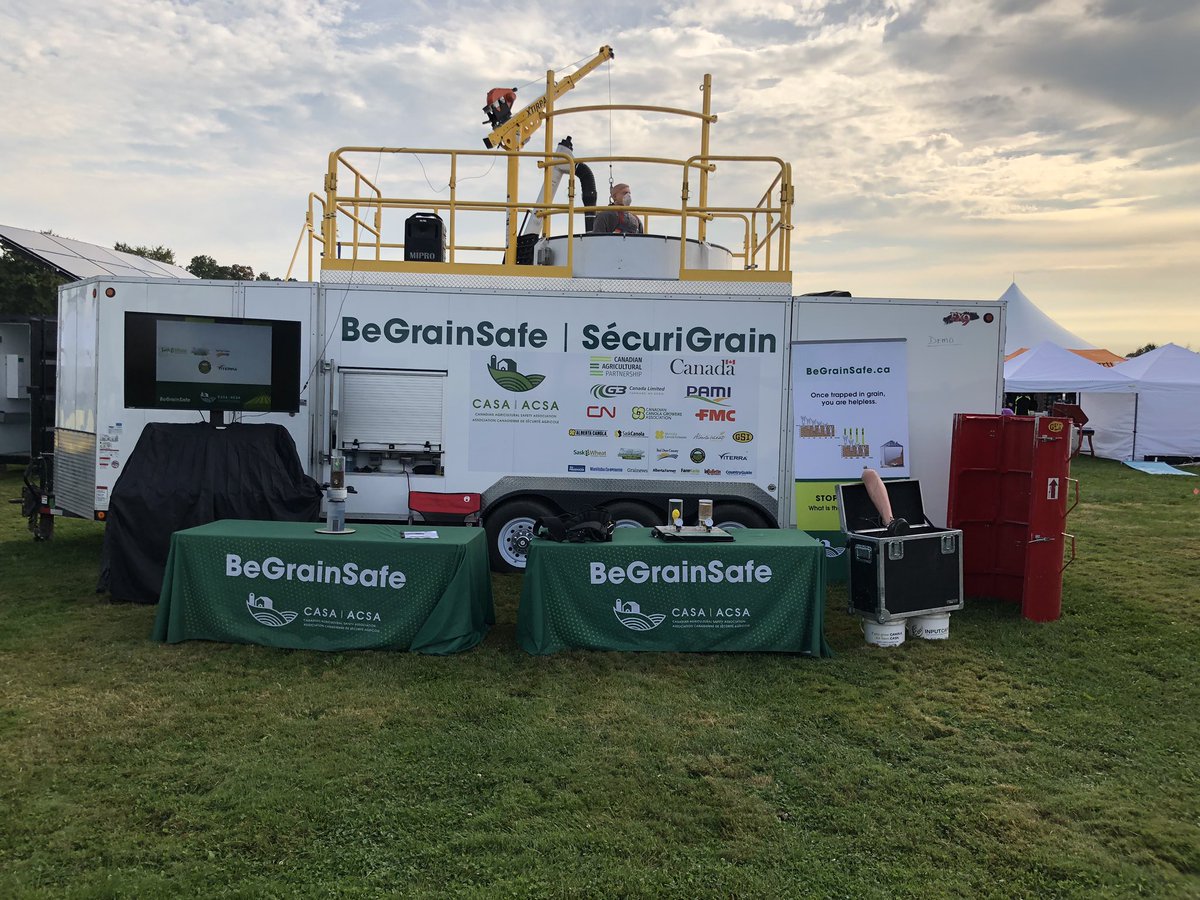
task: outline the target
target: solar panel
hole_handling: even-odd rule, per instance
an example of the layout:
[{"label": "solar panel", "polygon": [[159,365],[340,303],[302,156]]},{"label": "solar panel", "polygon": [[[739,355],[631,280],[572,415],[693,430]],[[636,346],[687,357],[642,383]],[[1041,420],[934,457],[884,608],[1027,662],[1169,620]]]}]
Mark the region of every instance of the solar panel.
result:
[{"label": "solar panel", "polygon": [[194,278],[182,267],[147,259],[143,257],[80,241],[0,224],[0,244],[38,259],[70,278],[79,280],[95,276],[129,276],[175,278]]}]

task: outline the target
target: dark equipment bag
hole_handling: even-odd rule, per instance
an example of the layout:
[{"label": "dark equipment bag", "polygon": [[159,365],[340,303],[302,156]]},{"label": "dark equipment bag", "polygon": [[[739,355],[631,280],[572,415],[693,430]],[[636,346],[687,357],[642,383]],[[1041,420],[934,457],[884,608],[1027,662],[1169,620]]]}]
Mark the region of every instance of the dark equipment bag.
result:
[{"label": "dark equipment bag", "polygon": [[586,542],[611,542],[614,528],[614,522],[608,510],[597,507],[591,507],[556,516],[540,517],[534,523],[534,534],[539,537],[557,542],[581,543]]}]

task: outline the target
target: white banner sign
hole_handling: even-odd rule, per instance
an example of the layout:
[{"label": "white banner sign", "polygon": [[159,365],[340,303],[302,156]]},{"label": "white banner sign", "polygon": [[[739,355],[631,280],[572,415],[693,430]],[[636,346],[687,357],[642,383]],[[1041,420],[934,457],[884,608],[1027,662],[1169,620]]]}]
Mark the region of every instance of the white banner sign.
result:
[{"label": "white banner sign", "polygon": [[883,478],[907,478],[910,473],[906,360],[906,341],[898,340],[799,342],[792,345],[792,388],[794,423],[794,476],[797,480],[808,479],[850,480],[859,478],[864,467],[876,468]]}]

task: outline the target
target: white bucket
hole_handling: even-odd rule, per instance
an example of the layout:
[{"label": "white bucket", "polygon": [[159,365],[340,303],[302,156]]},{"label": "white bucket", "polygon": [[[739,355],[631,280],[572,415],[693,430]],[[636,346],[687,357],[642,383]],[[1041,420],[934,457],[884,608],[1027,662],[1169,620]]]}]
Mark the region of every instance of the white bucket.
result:
[{"label": "white bucket", "polygon": [[905,637],[905,625],[903,621],[894,621],[880,624],[876,622],[864,620],[863,627],[866,643],[881,647],[894,647],[903,644]]},{"label": "white bucket", "polygon": [[949,636],[949,627],[950,613],[944,613],[921,616],[916,616],[908,619],[908,633],[913,637],[928,640],[946,640]]}]

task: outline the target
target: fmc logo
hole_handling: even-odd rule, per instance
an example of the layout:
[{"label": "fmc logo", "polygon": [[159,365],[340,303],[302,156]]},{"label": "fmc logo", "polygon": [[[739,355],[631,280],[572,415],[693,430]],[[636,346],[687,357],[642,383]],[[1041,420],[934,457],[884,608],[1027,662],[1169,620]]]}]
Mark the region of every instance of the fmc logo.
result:
[{"label": "fmc logo", "polygon": [[524,375],[518,371],[516,361],[510,358],[498,359],[496,355],[492,353],[488,367],[489,376],[503,389],[512,392],[526,392],[535,388],[543,382],[546,377],[541,374]]},{"label": "fmc logo", "polygon": [[717,409],[701,408],[694,413],[695,418],[703,422],[736,422],[736,410],[721,408]]}]

